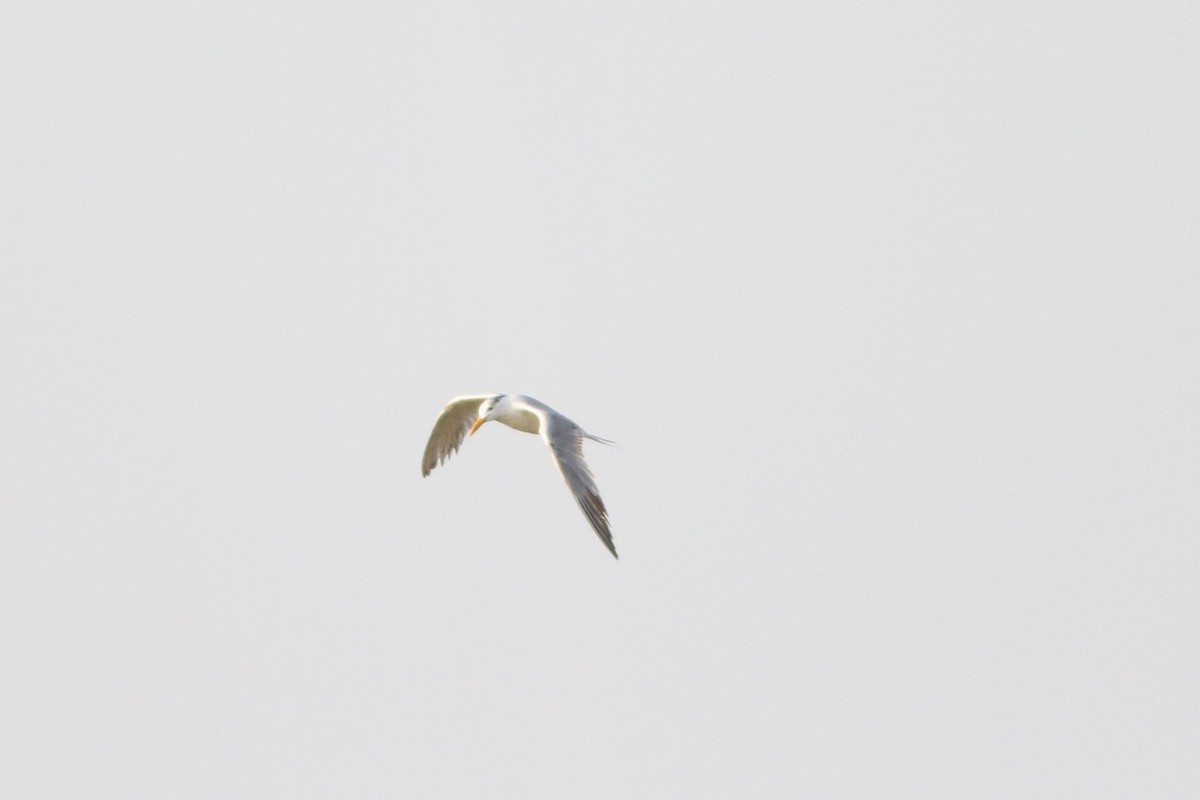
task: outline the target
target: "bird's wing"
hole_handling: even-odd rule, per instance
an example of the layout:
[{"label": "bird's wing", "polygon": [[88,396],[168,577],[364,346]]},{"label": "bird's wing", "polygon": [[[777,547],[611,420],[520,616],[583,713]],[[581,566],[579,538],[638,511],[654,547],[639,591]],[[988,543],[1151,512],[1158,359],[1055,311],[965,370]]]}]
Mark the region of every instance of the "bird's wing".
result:
[{"label": "bird's wing", "polygon": [[422,476],[428,476],[433,469],[443,463],[455,452],[459,449],[471,426],[478,416],[480,404],[496,395],[456,396],[445,407],[436,421],[425,449],[422,464]]},{"label": "bird's wing", "polygon": [[553,454],[559,470],[584,514],[601,540],[614,556],[618,558],[608,523],[607,511],[597,489],[593,476],[584,459],[582,449],[583,432],[575,423],[555,412],[542,411],[542,433]]}]

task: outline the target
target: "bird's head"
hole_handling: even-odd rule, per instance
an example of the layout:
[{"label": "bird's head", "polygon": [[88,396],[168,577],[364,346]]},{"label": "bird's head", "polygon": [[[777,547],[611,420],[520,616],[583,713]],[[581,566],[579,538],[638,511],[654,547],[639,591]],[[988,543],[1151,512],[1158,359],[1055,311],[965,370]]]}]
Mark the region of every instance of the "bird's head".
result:
[{"label": "bird's head", "polygon": [[487,400],[480,404],[478,413],[478,417],[470,429],[469,435],[473,435],[485,422],[495,419],[498,412],[497,409],[504,395],[498,395]]}]

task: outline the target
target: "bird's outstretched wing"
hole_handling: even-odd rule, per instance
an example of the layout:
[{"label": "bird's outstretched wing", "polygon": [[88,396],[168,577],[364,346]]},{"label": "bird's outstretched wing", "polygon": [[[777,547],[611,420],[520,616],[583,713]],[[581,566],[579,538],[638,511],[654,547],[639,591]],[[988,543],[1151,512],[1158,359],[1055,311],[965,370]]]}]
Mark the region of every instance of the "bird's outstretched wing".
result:
[{"label": "bird's outstretched wing", "polygon": [[593,476],[584,459],[582,449],[583,432],[575,423],[555,412],[542,412],[542,433],[553,454],[559,470],[584,514],[603,543],[614,556],[618,558],[608,523],[607,511],[597,489]]},{"label": "bird's outstretched wing", "polygon": [[422,476],[428,476],[433,469],[443,463],[459,449],[471,426],[478,416],[480,405],[497,395],[456,396],[445,407],[436,421],[425,449],[422,461]]}]

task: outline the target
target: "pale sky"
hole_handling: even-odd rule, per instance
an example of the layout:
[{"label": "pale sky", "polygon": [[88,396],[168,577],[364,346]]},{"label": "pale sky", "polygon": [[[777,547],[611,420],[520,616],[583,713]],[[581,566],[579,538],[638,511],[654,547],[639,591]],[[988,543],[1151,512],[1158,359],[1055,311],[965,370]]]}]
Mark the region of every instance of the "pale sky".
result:
[{"label": "pale sky", "polygon": [[[7,4],[0,24],[0,796],[27,798],[511,797],[516,798],[1182,798],[1200,796],[1200,542],[1200,55],[1200,19],[1191,3],[436,3]],[[528,393],[620,446],[585,449],[610,514],[620,562],[592,534],[539,439],[491,424],[426,480],[419,459],[438,411],[455,394]]]}]

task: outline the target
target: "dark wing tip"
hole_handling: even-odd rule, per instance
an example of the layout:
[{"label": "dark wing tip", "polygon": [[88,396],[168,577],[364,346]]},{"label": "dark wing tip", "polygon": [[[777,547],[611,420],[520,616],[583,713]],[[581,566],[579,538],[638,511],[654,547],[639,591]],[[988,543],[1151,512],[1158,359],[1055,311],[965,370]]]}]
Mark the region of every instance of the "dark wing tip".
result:
[{"label": "dark wing tip", "polygon": [[615,558],[619,559],[608,524],[607,511],[602,500],[596,492],[588,492],[586,496],[588,502],[580,501],[579,505],[595,531],[602,542]]}]

